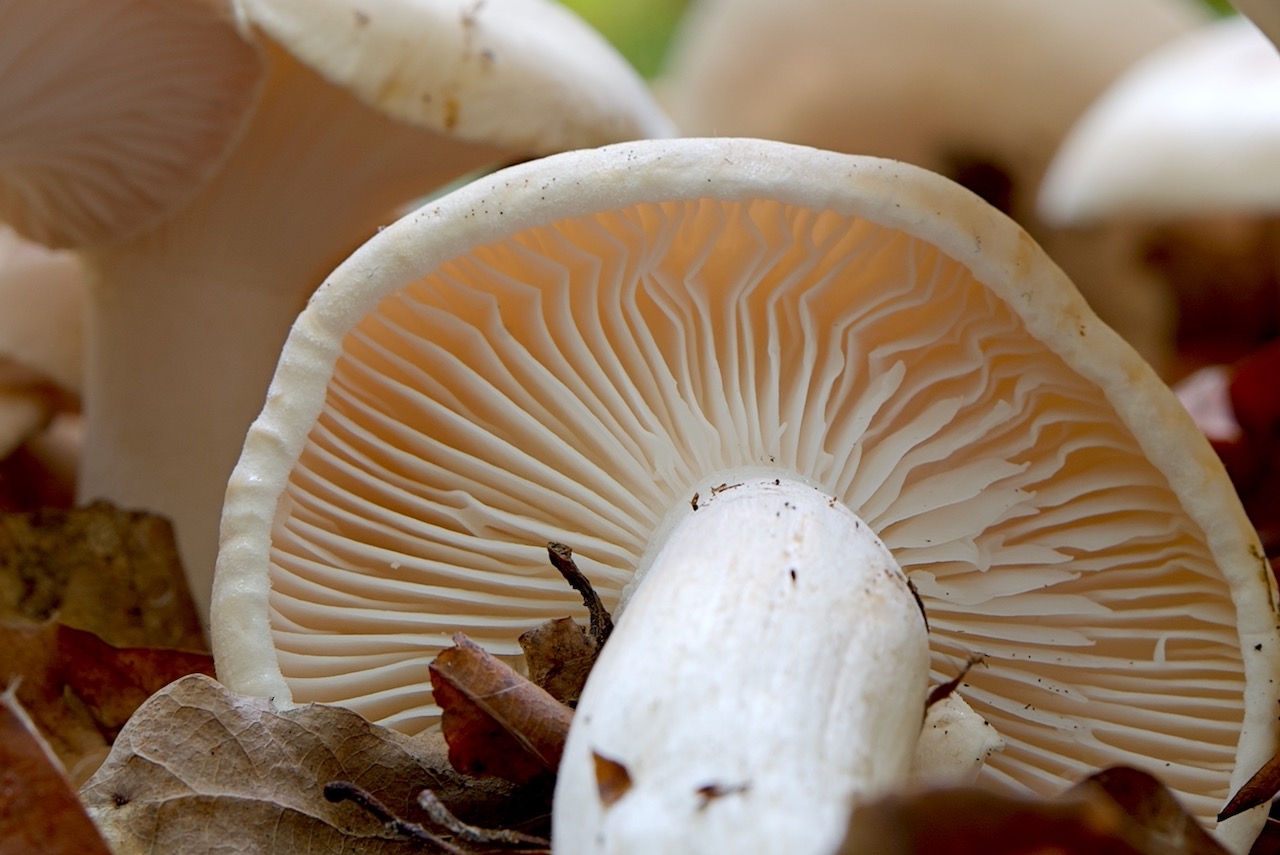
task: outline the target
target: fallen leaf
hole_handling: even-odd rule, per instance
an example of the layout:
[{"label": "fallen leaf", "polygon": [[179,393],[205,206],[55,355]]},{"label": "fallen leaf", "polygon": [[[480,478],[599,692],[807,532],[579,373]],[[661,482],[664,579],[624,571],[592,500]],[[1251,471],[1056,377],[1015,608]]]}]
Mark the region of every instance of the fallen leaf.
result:
[{"label": "fallen leaf", "polygon": [[205,676],[188,676],[162,690],[141,706],[120,734],[105,764],[80,791],[81,799],[117,855],[164,852],[206,852],[292,855],[299,852],[357,852],[367,855],[421,853],[420,844],[402,839],[357,805],[331,803],[323,797],[326,783],[346,780],[368,792],[402,818],[426,824],[431,820],[415,801],[419,791],[428,787],[458,816],[487,827],[515,827],[527,824],[546,805],[501,782],[478,783],[449,769],[446,747],[438,735],[412,738],[369,722],[347,709],[315,704],[277,711],[270,699],[237,696]]},{"label": "fallen leaf", "polygon": [[604,807],[609,807],[621,799],[632,788],[632,780],[629,772],[624,764],[593,751],[592,754],[599,798]]},{"label": "fallen leaf", "polygon": [[1280,753],[1267,761],[1230,799],[1217,818],[1222,821],[1270,801],[1280,792]]},{"label": "fallen leaf", "polygon": [[571,707],[575,706],[600,650],[600,646],[586,628],[567,617],[545,622],[519,636],[518,640],[524,655],[529,679],[562,703]]},{"label": "fallen leaf", "polygon": [[50,622],[39,624],[0,621],[0,648],[6,652],[0,663],[0,683],[17,683],[16,694],[74,782],[82,783],[105,757],[114,738],[131,714],[153,693],[181,676],[197,672],[212,674],[213,664],[209,654],[164,649],[112,647],[91,633]]},{"label": "fallen leaf", "polygon": [[953,855],[1221,855],[1227,852],[1182,811],[1167,789],[1153,777],[1137,770],[1116,768],[1102,771],[1056,799],[1017,798],[970,788],[933,790],[911,795],[895,795],[855,807],[840,855],[874,852],[878,855],[922,855],[943,852]]},{"label": "fallen leaf", "polygon": [[1134,828],[1133,839],[1141,844],[1141,851],[1155,853],[1178,853],[1182,855],[1225,855],[1225,850],[1181,806],[1170,791],[1152,775],[1130,767],[1118,766],[1098,771],[1064,793],[1065,798],[1080,797],[1091,802],[1108,799],[1122,811]]},{"label": "fallen leaf", "polygon": [[164,518],[142,513],[121,511],[104,502],[73,510],[52,509],[20,514],[0,514],[0,618],[18,617],[38,622],[54,618],[66,625],[92,632],[110,644],[122,647],[160,647],[199,650],[206,647],[177,553],[171,526]]},{"label": "fallen leaf", "polygon": [[453,635],[454,647],[441,651],[429,668],[436,701],[442,709],[441,727],[449,746],[449,759],[457,770],[470,775],[499,777],[519,784],[554,775],[562,753],[573,712],[555,698],[459,633]]},{"label": "fallen leaf", "polygon": [[40,737],[11,691],[0,696],[0,855],[28,855],[39,852],[43,855],[111,855],[95,827],[83,810],[73,788],[50,750]]}]

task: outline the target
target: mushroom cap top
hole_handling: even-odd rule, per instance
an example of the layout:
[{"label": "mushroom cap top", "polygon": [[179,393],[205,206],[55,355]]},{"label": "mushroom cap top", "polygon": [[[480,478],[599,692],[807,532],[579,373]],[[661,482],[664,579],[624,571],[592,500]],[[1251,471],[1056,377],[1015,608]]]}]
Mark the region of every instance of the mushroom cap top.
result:
[{"label": "mushroom cap top", "polygon": [[683,133],[763,137],[853,153],[892,157],[946,174],[976,188],[994,171],[1014,183],[1008,211],[1025,224],[1033,214],[1039,176],[1072,122],[1122,70],[1149,50],[1207,19],[1202,6],[1182,0],[977,0],[960,4],[944,0],[801,0],[783,4],[768,0],[701,0],[692,6],[676,35],[661,82],[664,101]]},{"label": "mushroom cap top", "polygon": [[255,99],[263,67],[256,47],[245,38],[227,0],[43,0],[0,5],[0,217],[27,238],[58,248],[123,239],[143,231],[190,200],[218,167],[240,133]]},{"label": "mushroom cap top", "polygon": [[1075,225],[1110,218],[1162,219],[1211,213],[1273,213],[1280,210],[1280,56],[1271,42],[1246,18],[1234,17],[1211,23],[1152,52],[1116,81],[1078,121],[1062,145],[1045,176],[1039,202],[1042,216],[1052,222]]},{"label": "mushroom cap top", "polygon": [[539,154],[633,138],[670,136],[674,131],[641,79],[609,43],[571,11],[550,0],[239,0],[248,19],[333,83],[348,89],[369,105],[401,121],[477,141]]},{"label": "mushroom cap top", "polygon": [[1130,347],[1097,320],[1062,273],[1015,223],[951,181],[907,164],[764,141],[684,139],[627,143],[536,160],[475,181],[391,225],[334,270],[293,327],[269,392],[227,489],[210,627],[219,676],[232,689],[279,700],[336,702],[411,733],[436,722],[425,666],[459,629],[498,654],[516,655],[519,632],[582,607],[545,558],[549,539],[569,544],[602,597],[615,603],[665,526],[693,511],[690,500],[749,471],[801,479],[839,498],[873,528],[915,582],[929,614],[934,677],[945,681],[970,653],[985,656],[960,692],[1010,743],[981,773],[993,786],[1051,792],[1091,769],[1120,761],[1151,766],[1210,823],[1234,782],[1253,772],[1274,748],[1279,646],[1274,585],[1260,546],[1216,457],[1177,400]]}]

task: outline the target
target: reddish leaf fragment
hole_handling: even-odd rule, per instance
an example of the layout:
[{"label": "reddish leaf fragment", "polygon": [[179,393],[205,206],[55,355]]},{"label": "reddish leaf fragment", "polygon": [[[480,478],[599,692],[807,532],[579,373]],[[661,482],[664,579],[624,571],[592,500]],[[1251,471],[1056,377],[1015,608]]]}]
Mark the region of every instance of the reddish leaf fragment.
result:
[{"label": "reddish leaf fragment", "polygon": [[0,649],[7,651],[0,665],[0,682],[18,681],[17,696],[76,783],[81,782],[92,773],[131,714],[150,696],[179,677],[192,673],[213,674],[212,658],[206,654],[162,649],[112,647],[91,633],[53,623],[0,623]]},{"label": "reddish leaf fragment", "polygon": [[459,633],[453,636],[455,646],[440,653],[430,666],[430,677],[436,700],[442,709],[441,728],[448,743],[450,763],[459,771],[472,776],[494,776],[519,784],[556,773],[573,712],[539,687]]},{"label": "reddish leaf fragment", "polygon": [[602,806],[608,807],[616,803],[631,789],[632,779],[626,767],[621,763],[592,751],[597,787]]},{"label": "reddish leaf fragment", "polygon": [[855,808],[841,854],[874,852],[878,855],[922,855],[945,852],[949,855],[1141,855],[1227,855],[1225,851],[1181,811],[1166,788],[1148,774],[1129,769],[1113,769],[1100,773],[1057,799],[1042,800],[1004,796],[971,788],[926,791],[921,794],[893,796]]},{"label": "reddish leaf fragment", "polygon": [[0,696],[0,855],[27,855],[38,852],[44,855],[112,855],[94,825],[84,811],[72,787],[48,747],[39,736],[13,694],[9,692]]}]

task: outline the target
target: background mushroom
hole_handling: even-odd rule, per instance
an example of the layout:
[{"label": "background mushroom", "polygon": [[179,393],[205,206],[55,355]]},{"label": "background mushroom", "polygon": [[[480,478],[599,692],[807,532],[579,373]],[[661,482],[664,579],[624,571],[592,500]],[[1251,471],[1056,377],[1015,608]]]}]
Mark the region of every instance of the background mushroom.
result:
[{"label": "background mushroom", "polygon": [[1117,75],[1150,49],[1207,21],[1205,6],[1185,0],[984,0],[960,4],[942,0],[814,0],[784,4],[760,0],[700,0],[692,6],[675,39],[661,83],[664,100],[683,133],[693,135],[753,136],[904,160],[955,178],[1019,221],[1067,272],[1101,317],[1158,367],[1171,356],[1172,302],[1143,259],[1135,236],[1118,224],[1103,228],[1060,229],[1043,222],[1036,212],[1036,195],[1042,174],[1071,124]]},{"label": "background mushroom", "polygon": [[[85,451],[79,490],[84,501],[101,498],[171,516],[194,596],[203,614],[207,609],[222,494],[245,430],[258,409],[287,328],[322,275],[351,249],[393,218],[396,208],[480,167],[556,149],[666,133],[670,128],[635,74],[595,33],[558,5],[542,0],[514,0],[356,3],[247,1],[236,7],[266,53],[266,85],[237,143],[217,172],[182,210],[129,239],[93,245],[82,252],[94,278],[90,296]],[[48,203],[53,189],[35,171],[9,171],[33,188],[25,198]],[[142,135],[152,113],[169,111],[165,101],[139,108],[137,94],[129,103]],[[163,56],[204,61],[198,46],[168,41]],[[168,68],[139,61],[127,68],[149,81],[168,79]],[[253,46],[232,29],[242,49],[257,61]],[[73,161],[68,171],[92,174],[86,161]],[[80,67],[75,77],[93,77],[93,69]],[[181,86],[160,88],[181,95]]]},{"label": "background mushroom", "polygon": [[[1004,216],[948,181],[904,164],[749,140],[682,140],[621,145],[545,158],[477,180],[386,229],[333,272],[296,323],[227,491],[211,630],[219,678],[233,689],[292,703],[324,700],[412,733],[436,722],[425,666],[459,629],[498,654],[514,655],[520,630],[581,608],[544,557],[548,539],[569,543],[598,591],[615,604],[639,568],[669,563],[662,545],[737,490],[797,489],[808,516],[857,514],[912,577],[928,617],[932,679],[944,681],[973,653],[984,657],[959,693],[1008,743],[981,771],[982,784],[1010,791],[1052,792],[1094,767],[1123,762],[1151,767],[1210,825],[1228,793],[1275,749],[1277,633],[1274,584],[1221,465],[1172,395],[1129,347],[1097,320],[1054,264]],[[821,571],[800,559],[740,588],[761,595],[740,604],[753,619],[713,621],[733,633],[716,644],[752,661],[749,674],[719,673],[697,655],[699,633],[735,599],[737,581],[724,581],[698,615],[666,611],[670,588],[641,581],[585,690],[561,770],[556,845],[622,833],[628,801],[674,781],[673,828],[761,829],[768,772],[734,765],[747,753],[805,755],[808,780],[829,785],[807,809],[809,841],[829,839],[848,800],[898,777],[901,754],[876,773],[840,766],[849,753],[817,723],[828,709],[794,709],[778,673],[802,682],[809,665],[750,634],[776,616],[781,635],[851,632],[819,609],[795,625],[782,603]],[[681,694],[691,674],[731,687],[745,707],[770,706],[774,718],[703,722]],[[594,791],[592,752],[629,768],[633,789],[608,808]],[[881,685],[876,697],[918,723],[923,689],[913,676],[902,658],[904,686]],[[767,538],[769,507],[751,503],[722,531]],[[1218,830],[1242,852],[1263,819],[1257,813]],[[683,776],[686,767],[734,795],[701,801]],[[665,633],[680,659],[640,651],[635,640]],[[699,744],[675,728],[702,727],[704,747],[672,758],[664,748]],[[855,655],[834,666],[842,675],[867,665]],[[651,812],[629,826],[658,834]]]},{"label": "background mushroom", "polygon": [[1163,46],[1130,69],[1084,114],[1065,139],[1045,177],[1039,201],[1045,220],[1067,226],[1124,222],[1146,230],[1145,253],[1178,300],[1181,363],[1173,373],[1178,376],[1199,363],[1236,360],[1280,333],[1280,191],[1276,152],[1280,144],[1280,58],[1271,42],[1245,18],[1222,20]]},{"label": "background mushroom", "polygon": [[[74,492],[74,476],[77,454],[54,462],[45,455],[54,451],[48,440],[64,434],[72,421],[76,422],[83,367],[83,334],[82,325],[84,272],[77,258],[70,251],[50,249],[19,238],[11,229],[0,223],[0,508],[24,508],[43,502],[69,503]],[[29,464],[37,464],[47,478],[33,479]],[[9,460],[16,453],[21,459]]]}]

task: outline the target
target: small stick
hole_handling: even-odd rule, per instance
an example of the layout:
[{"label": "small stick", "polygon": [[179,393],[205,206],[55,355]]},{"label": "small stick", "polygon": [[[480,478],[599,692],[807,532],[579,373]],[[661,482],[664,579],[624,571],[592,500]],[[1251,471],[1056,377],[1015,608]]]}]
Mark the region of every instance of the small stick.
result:
[{"label": "small stick", "polygon": [[467,824],[455,816],[430,789],[424,789],[419,793],[417,801],[433,822],[445,828],[458,838],[469,842],[485,844],[530,845],[549,851],[551,842],[542,838],[507,829],[484,829]]},{"label": "small stick", "polygon": [[589,612],[589,632],[601,648],[614,628],[612,618],[589,581],[577,566],[572,557],[572,550],[567,545],[556,542],[549,542],[547,546],[550,561],[574,590],[580,594]]},{"label": "small stick", "polygon": [[984,657],[980,654],[970,654],[966,662],[956,676],[946,682],[933,687],[928,693],[925,706],[926,711],[935,704],[943,700],[955,691],[973,666],[983,661]]},{"label": "small stick", "polygon": [[432,834],[420,825],[400,818],[369,792],[351,782],[343,781],[332,781],[324,787],[324,796],[329,802],[337,803],[351,801],[380,821],[391,831],[405,837],[434,845],[447,855],[468,855],[465,851]]}]

